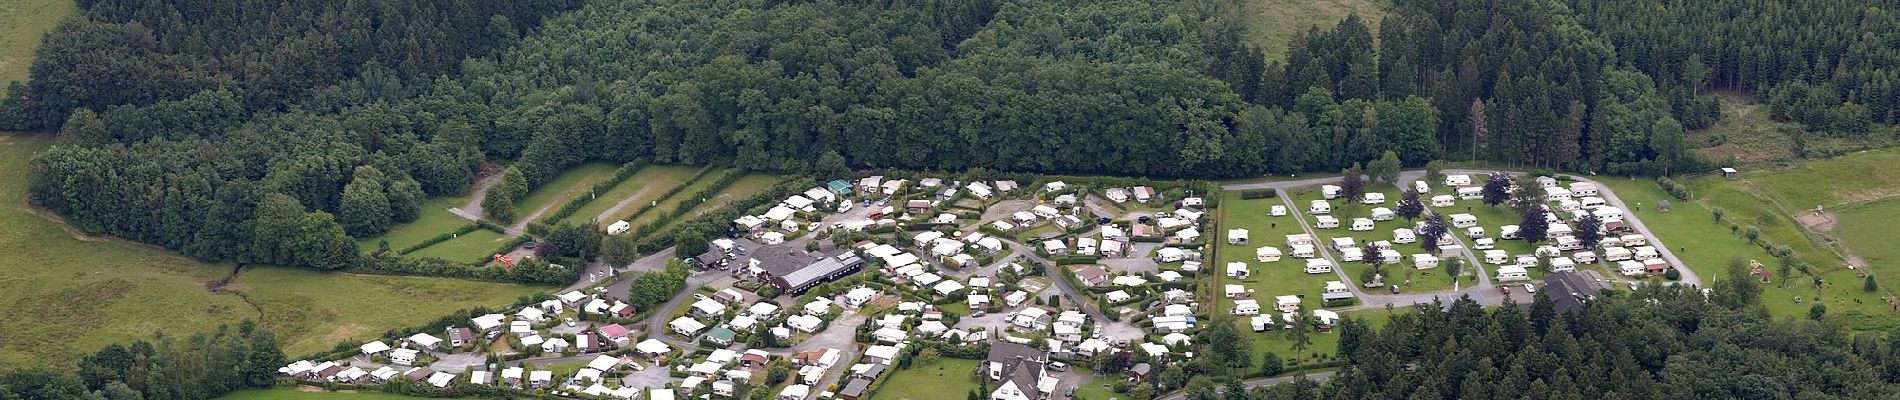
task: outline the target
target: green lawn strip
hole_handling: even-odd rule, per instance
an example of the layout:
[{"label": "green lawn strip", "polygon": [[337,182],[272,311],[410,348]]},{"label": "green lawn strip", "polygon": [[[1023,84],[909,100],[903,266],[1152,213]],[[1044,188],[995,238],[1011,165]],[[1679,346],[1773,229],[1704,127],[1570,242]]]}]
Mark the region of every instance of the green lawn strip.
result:
[{"label": "green lawn strip", "polygon": [[654,206],[652,211],[643,213],[630,221],[632,226],[637,227],[644,226],[654,221],[667,216],[678,208],[680,204],[690,201],[698,203],[703,199],[689,198],[695,194],[706,190],[718,181],[722,175],[729,173],[730,169],[719,168],[709,171],[704,175],[685,186],[667,198],[662,200]]},{"label": "green lawn strip", "polygon": [[448,211],[449,208],[464,206],[469,198],[465,197],[445,197],[429,199],[421,203],[418,220],[397,225],[381,236],[361,239],[357,240],[359,247],[367,252],[376,250],[380,240],[387,240],[391,250],[399,250],[424,241],[441,234],[450,232],[472,222]]},{"label": "green lawn strip", "polygon": [[1122,381],[1126,378],[1121,375],[1113,375],[1107,376],[1095,375],[1090,381],[1082,385],[1076,387],[1075,394],[1075,398],[1090,400],[1105,400],[1118,397],[1128,397],[1127,395],[1114,392],[1113,387],[1115,383]]},{"label": "green lawn strip", "polygon": [[342,274],[319,272],[310,269],[273,268],[248,269],[239,276],[231,288],[244,291],[257,310],[243,310],[248,313],[261,313],[267,326],[271,326],[282,341],[286,355],[295,356],[329,349],[341,342],[357,343],[372,339],[390,329],[424,323],[456,311],[481,306],[497,306],[509,304],[522,296],[548,291],[548,287],[490,283],[442,278]]},{"label": "green lawn strip", "polygon": [[[1251,351],[1254,355],[1254,368],[1258,368],[1261,358],[1267,353],[1271,352],[1287,363],[1289,368],[1296,364],[1305,364],[1335,360],[1338,346],[1338,332],[1309,332],[1308,337],[1310,341],[1306,347],[1300,351],[1293,351],[1293,342],[1288,338],[1285,330],[1277,329],[1261,332],[1252,332],[1251,327],[1245,319],[1237,321],[1242,332],[1251,337]],[[1349,317],[1366,321],[1372,329],[1379,329],[1390,319],[1392,314],[1382,308],[1341,312],[1342,317]],[[1393,312],[1406,312],[1407,308],[1395,308]]]},{"label": "green lawn strip", "polygon": [[686,215],[689,219],[720,208],[734,201],[749,198],[770,188],[784,179],[782,176],[766,174],[750,174],[737,180],[719,192],[710,200],[697,206]]},{"label": "green lawn strip", "polygon": [[871,398],[895,400],[905,399],[920,400],[961,399],[980,386],[973,373],[983,361],[941,357],[930,363],[915,363],[908,369],[893,372]]},{"label": "green lawn strip", "polygon": [[[1654,209],[1655,199],[1668,199],[1667,195],[1651,180],[1608,179],[1604,181],[1626,202],[1643,201],[1646,205],[1641,211],[1632,211],[1701,278],[1705,286],[1726,275],[1725,268],[1730,259],[1759,260],[1771,271],[1776,271],[1776,259],[1764,250],[1715,222],[1711,213],[1698,202],[1673,201],[1671,212],[1663,213]],[[1881,294],[1863,292],[1856,271],[1832,267],[1840,262],[1829,253],[1801,252],[1801,248],[1814,248],[1789,221],[1762,229],[1762,237],[1793,246],[1822,273],[1826,286],[1818,291],[1810,278],[1797,271],[1789,282],[1765,285],[1763,301],[1772,314],[1781,317],[1804,318],[1818,295],[1828,307],[1830,314],[1842,315],[1857,323],[1849,325],[1858,330],[1894,324]],[[1772,208],[1750,197],[1706,197],[1726,210]],[[1725,219],[1750,218],[1732,211],[1726,211]],[[1717,191],[1698,189],[1696,194],[1704,196]],[[1749,200],[1757,203],[1748,208]]]},{"label": "green lawn strip", "polygon": [[[617,212],[607,218],[603,218],[600,223],[604,225],[620,220],[627,220],[637,215],[646,213],[646,209],[652,209],[656,212],[664,210],[654,207],[655,203],[664,200],[662,196],[666,195],[668,191],[681,185],[699,171],[701,167],[681,166],[667,166],[663,167],[648,167],[649,170],[659,168],[648,180],[628,179],[629,183],[636,182],[651,187]],[[635,229],[639,228],[640,224],[631,224]]]},{"label": "green lawn strip", "polygon": [[[677,184],[697,171],[696,167],[672,165],[648,165],[607,192],[598,194],[595,199],[561,221],[564,222],[581,223],[595,218],[619,202],[641,192],[644,188],[652,187],[642,197],[631,202],[622,210],[635,210],[648,204],[667,189]],[[600,221],[601,225],[611,224],[614,220]]]},{"label": "green lawn strip", "polygon": [[543,183],[532,191],[524,198],[517,202],[517,215],[524,218],[545,206],[557,207],[576,196],[584,196],[595,184],[612,178],[619,165],[603,162],[592,162],[568,169],[553,179]]},{"label": "green lawn strip", "polygon": [[280,389],[257,390],[242,390],[217,398],[221,400],[326,400],[332,399],[351,400],[417,399],[421,398],[381,392],[338,392],[304,391],[293,388],[278,388]]},{"label": "green lawn strip", "polygon": [[431,245],[405,255],[409,257],[431,257],[460,262],[469,262],[477,260],[489,255],[488,253],[495,250],[506,237],[499,233],[483,229],[479,229],[461,235],[453,239]]}]

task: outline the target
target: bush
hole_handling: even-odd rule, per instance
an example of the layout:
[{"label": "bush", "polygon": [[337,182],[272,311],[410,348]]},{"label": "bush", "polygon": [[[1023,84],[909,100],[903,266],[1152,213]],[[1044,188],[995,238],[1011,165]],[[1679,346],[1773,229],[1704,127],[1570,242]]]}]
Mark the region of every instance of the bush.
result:
[{"label": "bush", "polygon": [[1252,189],[1240,191],[1239,197],[1242,199],[1250,199],[1273,198],[1277,197],[1277,190],[1268,188],[1270,189]]},{"label": "bush", "polygon": [[1681,279],[1681,274],[1678,269],[1673,268],[1669,268],[1664,274],[1664,278],[1671,281],[1677,281]]}]

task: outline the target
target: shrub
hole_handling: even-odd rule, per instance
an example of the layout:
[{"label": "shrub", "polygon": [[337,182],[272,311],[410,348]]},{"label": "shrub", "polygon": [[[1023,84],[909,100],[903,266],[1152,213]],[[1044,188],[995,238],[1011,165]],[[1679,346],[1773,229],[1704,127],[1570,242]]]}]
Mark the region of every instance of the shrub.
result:
[{"label": "shrub", "polygon": [[1277,197],[1277,190],[1269,188],[1267,189],[1252,189],[1240,191],[1239,197],[1242,199],[1250,199],[1273,198]]}]

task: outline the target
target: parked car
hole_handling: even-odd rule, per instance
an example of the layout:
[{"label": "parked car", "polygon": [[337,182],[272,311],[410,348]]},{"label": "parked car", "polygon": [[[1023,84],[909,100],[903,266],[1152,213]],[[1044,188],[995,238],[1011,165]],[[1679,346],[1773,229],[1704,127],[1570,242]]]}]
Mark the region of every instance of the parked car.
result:
[{"label": "parked car", "polygon": [[1392,284],[1394,285],[1390,285],[1389,284],[1391,293],[1396,294],[1400,293],[1400,286],[1396,284]]},{"label": "parked car", "polygon": [[1510,292],[1509,288],[1506,286],[1498,286],[1498,288],[1501,294],[1509,296]]},{"label": "parked car", "polygon": [[569,317],[571,318],[566,318],[564,322],[568,327],[572,327],[576,326],[577,322],[575,318]]},{"label": "parked car", "polygon": [[1067,364],[1057,361],[1053,361],[1048,364],[1049,369],[1059,372],[1063,372],[1068,370]]},{"label": "parked car", "polygon": [[1524,288],[1527,293],[1535,293],[1536,291],[1535,287],[1534,285],[1530,283],[1526,283],[1525,285],[1524,283]]}]

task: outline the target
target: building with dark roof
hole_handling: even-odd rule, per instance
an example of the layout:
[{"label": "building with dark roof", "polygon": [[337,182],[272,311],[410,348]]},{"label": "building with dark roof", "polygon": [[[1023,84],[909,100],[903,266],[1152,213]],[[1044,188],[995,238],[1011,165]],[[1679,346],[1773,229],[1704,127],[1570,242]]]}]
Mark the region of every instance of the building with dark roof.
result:
[{"label": "building with dark roof", "polygon": [[1608,288],[1601,276],[1594,271],[1582,270],[1584,271],[1566,271],[1554,273],[1544,278],[1544,286],[1541,290],[1552,299],[1555,311],[1559,313],[1574,311],[1581,311],[1589,301],[1593,300],[1600,291]]},{"label": "building with dark roof", "polygon": [[1046,373],[1047,352],[1020,344],[1005,342],[997,342],[992,344],[986,359],[985,370],[990,379],[997,381],[995,389],[989,396],[994,400],[1031,400],[1048,399],[1054,388],[1054,378]]}]

